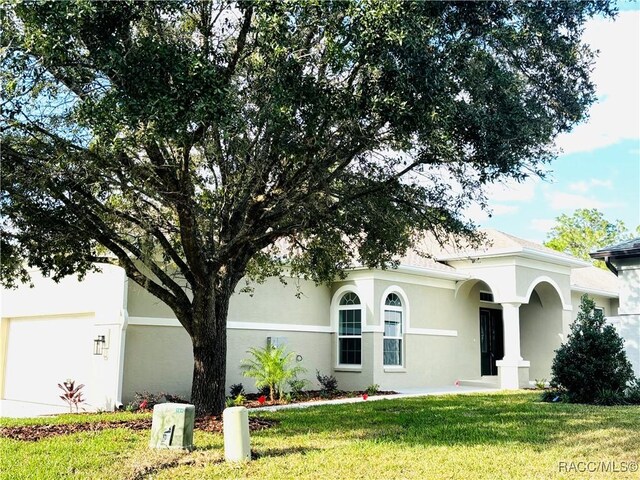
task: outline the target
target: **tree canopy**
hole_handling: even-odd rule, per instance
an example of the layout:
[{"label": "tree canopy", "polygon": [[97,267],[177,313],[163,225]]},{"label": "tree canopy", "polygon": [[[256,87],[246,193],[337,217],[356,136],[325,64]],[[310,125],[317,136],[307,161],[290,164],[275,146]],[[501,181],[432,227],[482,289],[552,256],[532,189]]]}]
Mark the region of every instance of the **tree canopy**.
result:
[{"label": "tree canopy", "polygon": [[319,281],[329,280],[356,261],[371,267],[389,266],[422,232],[471,234],[473,226],[460,215],[472,199],[484,203],[481,185],[504,177],[523,179],[554,157],[553,138],[582,119],[595,96],[589,74],[594,54],[580,41],[585,20],[596,14],[615,15],[615,8],[605,1],[519,2],[290,1],[237,1],[115,2],[79,0],[9,2],[2,19],[1,97],[2,101],[2,283],[13,284],[28,277],[26,266],[36,267],[56,279],[106,263],[121,265],[132,280],[169,305],[193,340],[195,361],[192,400],[200,411],[223,409],[228,299],[244,275],[278,273],[283,266]]},{"label": "tree canopy", "polygon": [[[571,215],[563,214],[556,218],[556,224],[547,235],[548,240],[543,245],[555,250],[569,254],[581,259],[586,260],[603,269],[607,268],[604,262],[600,260],[595,260],[590,257],[589,253],[601,248],[619,243],[632,237],[625,224],[620,220],[610,221],[606,219],[603,213],[595,209],[578,209]],[[640,224],[636,231],[640,233]]]}]

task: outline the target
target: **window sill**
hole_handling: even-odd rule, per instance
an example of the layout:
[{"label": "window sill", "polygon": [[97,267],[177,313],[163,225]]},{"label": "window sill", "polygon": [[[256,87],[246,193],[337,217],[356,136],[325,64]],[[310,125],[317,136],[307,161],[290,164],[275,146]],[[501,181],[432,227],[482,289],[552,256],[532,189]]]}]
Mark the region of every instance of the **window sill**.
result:
[{"label": "window sill", "polygon": [[336,366],[334,369],[335,372],[353,372],[357,373],[362,372],[362,367],[360,366],[356,366],[352,367],[348,366]]},{"label": "window sill", "polygon": [[384,367],[384,372],[387,373],[406,373],[407,371],[405,367]]}]

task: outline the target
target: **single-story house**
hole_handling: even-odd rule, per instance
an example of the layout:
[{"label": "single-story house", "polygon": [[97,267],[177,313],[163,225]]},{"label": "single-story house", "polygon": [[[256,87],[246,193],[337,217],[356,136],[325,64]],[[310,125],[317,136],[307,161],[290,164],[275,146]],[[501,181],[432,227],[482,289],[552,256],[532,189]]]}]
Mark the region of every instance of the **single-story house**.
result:
[{"label": "single-story house", "polygon": [[[451,385],[458,382],[512,389],[528,386],[536,379],[549,379],[553,354],[568,333],[582,294],[589,293],[607,316],[617,316],[619,308],[618,277],[583,261],[495,230],[486,230],[487,245],[473,249],[437,248],[430,259],[412,252],[401,259],[398,268],[383,270],[352,268],[345,277],[328,286],[291,278],[286,285],[274,278],[256,286],[253,295],[238,293],[233,296],[228,319],[227,385],[242,382],[250,392],[253,381],[242,376],[239,366],[249,348],[284,343],[295,353],[313,386],[316,372],[335,375],[341,389],[363,389],[375,383],[387,391]],[[70,276],[59,283],[34,275],[35,286],[3,291],[0,330],[0,399],[64,406],[56,384],[70,378],[85,385],[87,401],[92,408],[109,409],[131,400],[136,391],[165,392],[189,397],[192,370],[191,340],[166,305],[128,280],[122,269],[106,265],[101,272],[87,275],[82,282]]]}]

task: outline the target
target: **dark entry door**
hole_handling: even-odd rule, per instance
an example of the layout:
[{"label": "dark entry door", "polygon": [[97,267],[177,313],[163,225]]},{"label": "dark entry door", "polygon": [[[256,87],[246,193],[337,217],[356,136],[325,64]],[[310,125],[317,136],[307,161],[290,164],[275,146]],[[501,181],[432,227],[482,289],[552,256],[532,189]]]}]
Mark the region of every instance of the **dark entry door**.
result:
[{"label": "dark entry door", "polygon": [[480,336],[481,358],[481,375],[498,375],[496,360],[501,360],[504,356],[502,310],[486,309],[480,309]]}]

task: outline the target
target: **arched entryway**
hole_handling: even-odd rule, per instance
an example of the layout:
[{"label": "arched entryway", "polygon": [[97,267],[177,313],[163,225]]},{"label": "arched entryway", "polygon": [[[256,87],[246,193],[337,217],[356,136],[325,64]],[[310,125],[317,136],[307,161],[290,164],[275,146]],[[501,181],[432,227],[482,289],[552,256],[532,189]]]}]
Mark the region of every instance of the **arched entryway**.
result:
[{"label": "arched entryway", "polygon": [[521,355],[530,362],[529,377],[532,380],[550,379],[552,362],[555,355],[555,351],[561,345],[563,328],[563,305],[560,294],[556,287],[548,281],[541,281],[530,289],[528,302],[520,306],[520,333]]}]

